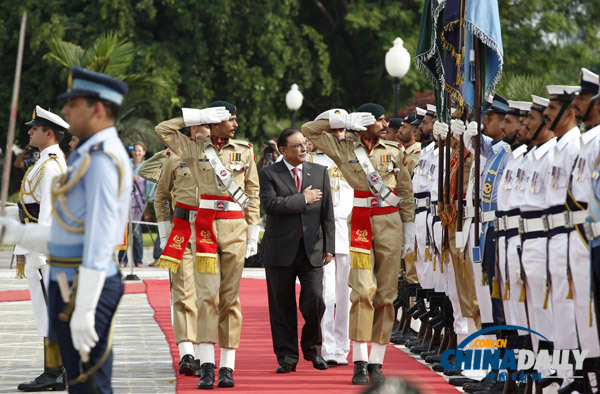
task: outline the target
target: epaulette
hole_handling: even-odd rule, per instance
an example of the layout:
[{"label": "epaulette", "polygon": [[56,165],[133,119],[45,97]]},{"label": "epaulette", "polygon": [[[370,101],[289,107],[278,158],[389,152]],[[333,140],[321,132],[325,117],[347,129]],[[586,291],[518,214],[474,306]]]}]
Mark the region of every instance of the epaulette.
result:
[{"label": "epaulette", "polygon": [[55,158],[58,157],[56,153],[50,153],[47,155],[51,158]]},{"label": "epaulette", "polygon": [[88,152],[89,153],[91,154],[97,152],[104,152],[104,141],[102,141],[96,144],[91,147],[90,148]]},{"label": "epaulette", "polygon": [[384,143],[384,145],[392,146],[395,147],[399,149],[402,149],[403,147],[399,142],[384,140],[382,140],[380,141]]},{"label": "epaulette", "polygon": [[230,139],[231,144],[232,143],[234,143],[237,145],[243,146],[248,148],[251,149],[253,148],[253,144],[251,142],[240,140]]}]

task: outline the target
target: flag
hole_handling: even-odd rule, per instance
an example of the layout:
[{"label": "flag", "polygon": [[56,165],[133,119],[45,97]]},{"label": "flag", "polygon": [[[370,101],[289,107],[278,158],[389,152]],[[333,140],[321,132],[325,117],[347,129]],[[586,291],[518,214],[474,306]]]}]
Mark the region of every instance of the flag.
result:
[{"label": "flag", "polygon": [[[475,103],[475,94],[481,94],[481,104],[485,104],[485,97],[492,94],[501,77],[503,64],[503,51],[498,4],[497,0],[468,0],[466,8],[464,25],[465,31],[465,50],[469,52],[463,63],[465,75],[463,90],[463,96],[467,105],[474,109]],[[482,42],[481,61],[482,71],[481,92],[475,92],[475,77],[474,36]]]},{"label": "flag", "polygon": [[442,54],[442,47],[440,38],[443,27],[442,22],[443,12],[446,0],[425,0],[419,31],[419,36],[417,46],[417,52],[415,58],[415,63],[418,69],[430,80],[433,85],[438,117],[441,121],[448,121],[449,117],[444,89],[445,82],[444,77],[444,68]]},{"label": "flag", "polygon": [[466,8],[467,1],[471,2],[474,0],[447,0],[446,3],[442,20],[443,28],[440,39],[444,50],[444,69],[445,89],[451,96],[454,101],[459,107],[459,117],[464,107],[463,90],[464,79],[465,35],[465,29],[464,25]]}]

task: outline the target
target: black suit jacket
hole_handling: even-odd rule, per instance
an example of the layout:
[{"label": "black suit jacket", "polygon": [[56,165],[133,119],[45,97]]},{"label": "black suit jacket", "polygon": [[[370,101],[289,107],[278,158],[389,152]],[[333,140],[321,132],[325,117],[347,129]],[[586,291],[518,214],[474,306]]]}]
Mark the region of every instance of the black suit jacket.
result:
[{"label": "black suit jacket", "polygon": [[322,193],[322,199],[309,205],[305,201],[304,195],[299,193],[290,172],[283,160],[263,168],[259,171],[260,193],[260,201],[267,215],[265,230],[261,245],[260,260],[263,265],[282,266],[290,266],[296,256],[302,233],[307,256],[314,267],[323,266],[323,252],[335,253],[335,221],[327,168],[317,164],[304,162],[302,172],[302,191],[311,184],[313,189],[320,189]]}]

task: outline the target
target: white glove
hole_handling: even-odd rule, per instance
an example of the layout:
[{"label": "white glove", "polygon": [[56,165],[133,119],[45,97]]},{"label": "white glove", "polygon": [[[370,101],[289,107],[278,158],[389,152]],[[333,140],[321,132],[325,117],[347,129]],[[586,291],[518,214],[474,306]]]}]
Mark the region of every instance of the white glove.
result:
[{"label": "white glove", "polygon": [[32,268],[36,270],[37,270],[41,269],[45,264],[46,266],[46,258],[42,255],[41,254],[33,252],[26,256],[26,265],[28,265]]},{"label": "white glove", "polygon": [[228,120],[231,116],[230,112],[224,107],[216,107],[201,109],[187,108],[183,108],[182,110],[185,126],[192,126],[208,124],[213,124],[220,123],[223,121]]},{"label": "white glove", "polygon": [[248,225],[247,243],[246,258],[256,255],[258,252],[258,240],[260,229],[260,225]]},{"label": "white glove", "polygon": [[171,227],[171,223],[167,221],[162,221],[157,223],[158,225],[158,229],[160,241],[160,247],[162,250],[166,246],[170,232]]},{"label": "white glove", "polygon": [[99,339],[95,329],[95,313],[105,280],[106,275],[106,271],[97,271],[81,266],[79,269],[75,306],[70,322],[71,334],[73,345],[75,349],[81,352],[89,353]]},{"label": "white glove", "polygon": [[444,123],[437,121],[436,120],[433,126],[433,132],[434,138],[436,138],[440,137],[444,140],[446,139],[448,131],[448,124]]},{"label": "white glove", "polygon": [[464,122],[460,119],[456,119],[451,122],[451,126],[452,136],[457,140],[459,140],[461,135],[463,135],[465,131],[465,126]]},{"label": "white glove", "polygon": [[403,228],[404,241],[402,249],[402,258],[404,258],[409,254],[414,252],[415,242],[415,234],[416,228],[414,222],[406,222],[402,224]]},{"label": "white glove", "polygon": [[48,254],[48,247],[47,245],[50,240],[50,225],[34,223],[23,224],[16,220],[4,216],[0,218],[0,233],[4,230],[4,238],[0,242],[6,244],[18,245],[32,252],[36,252],[44,255]]},{"label": "white glove", "polygon": [[468,125],[465,132],[464,137],[464,142],[465,146],[469,149],[471,149],[471,142],[473,138],[473,137],[477,136],[478,132],[478,127],[477,122],[471,121]]},{"label": "white glove", "polygon": [[331,129],[337,129],[344,128],[352,130],[362,131],[366,130],[366,126],[369,126],[374,124],[376,120],[374,116],[370,113],[364,112],[355,112],[347,115],[341,114],[330,114],[329,119]]}]

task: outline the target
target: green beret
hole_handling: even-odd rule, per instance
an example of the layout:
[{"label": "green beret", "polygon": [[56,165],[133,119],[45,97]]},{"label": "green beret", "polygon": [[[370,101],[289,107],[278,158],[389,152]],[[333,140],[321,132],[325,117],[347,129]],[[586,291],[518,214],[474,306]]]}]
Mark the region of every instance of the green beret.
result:
[{"label": "green beret", "polygon": [[384,108],[381,105],[373,103],[366,103],[364,104],[363,104],[357,108],[357,112],[367,112],[372,114],[375,118],[375,119],[379,119],[385,112]]},{"label": "green beret", "polygon": [[398,129],[402,126],[403,120],[404,119],[398,118],[393,118],[389,120],[388,126],[389,128]]},{"label": "green beret", "polygon": [[237,111],[237,107],[232,104],[226,101],[215,101],[209,105],[209,108],[218,107],[224,107],[229,111],[231,115],[236,115]]}]

